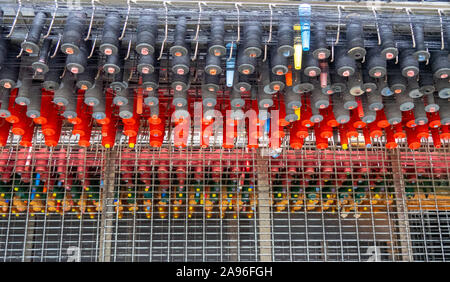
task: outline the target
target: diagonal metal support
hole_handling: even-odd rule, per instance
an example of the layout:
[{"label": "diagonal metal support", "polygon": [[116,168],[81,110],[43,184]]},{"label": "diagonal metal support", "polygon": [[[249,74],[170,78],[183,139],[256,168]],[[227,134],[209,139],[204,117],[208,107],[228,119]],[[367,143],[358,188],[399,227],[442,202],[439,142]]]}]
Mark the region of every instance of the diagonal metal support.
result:
[{"label": "diagonal metal support", "polygon": [[271,203],[270,190],[268,168],[269,167],[267,158],[261,157],[260,154],[257,160],[257,165],[256,169],[258,189],[258,225],[259,233],[258,231],[259,249],[259,260],[265,262],[273,261],[272,255],[271,220]]},{"label": "diagonal metal support", "polygon": [[413,261],[411,243],[410,231],[408,215],[407,213],[408,211],[406,203],[405,186],[404,178],[402,173],[400,159],[399,150],[390,150],[388,155],[392,165],[393,178],[396,197],[395,205],[398,224],[397,224],[399,231],[398,238],[401,251],[401,257],[403,261]]},{"label": "diagonal metal support", "polygon": [[105,158],[104,161],[106,165],[104,175],[105,176],[104,183],[104,193],[102,193],[102,208],[100,234],[100,239],[99,254],[98,261],[103,262],[110,262],[111,254],[112,231],[114,216],[114,191],[115,169],[114,165],[116,157],[116,150],[111,150],[105,154]]}]

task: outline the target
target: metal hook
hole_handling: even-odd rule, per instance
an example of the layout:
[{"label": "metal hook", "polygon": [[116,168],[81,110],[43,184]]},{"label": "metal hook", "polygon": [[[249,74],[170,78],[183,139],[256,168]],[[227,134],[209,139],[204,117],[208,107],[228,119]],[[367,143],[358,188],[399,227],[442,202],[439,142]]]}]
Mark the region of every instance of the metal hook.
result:
[{"label": "metal hook", "polygon": [[92,45],[91,51],[88,57],[86,58],[89,59],[93,56],[93,55],[97,39],[98,36],[96,36]]},{"label": "metal hook", "polygon": [[[22,56],[23,52],[23,48],[21,48],[19,53],[16,57],[16,58],[20,58]],[[26,41],[29,33],[27,32],[25,37],[22,43]]]},{"label": "metal hook", "polygon": [[91,32],[94,18],[96,6],[95,8],[95,0],[93,0],[91,1],[92,7],[92,12],[90,20],[90,22],[87,35],[85,39],[83,40],[86,41],[89,39]]},{"label": "metal hook", "polygon": [[331,46],[331,57],[330,62],[333,62],[334,60],[334,43],[332,43]]},{"label": "metal hook", "polygon": [[229,61],[232,59],[233,53],[233,48],[234,42],[233,41],[231,42],[230,53],[229,58],[226,60]]},{"label": "metal hook", "polygon": [[102,68],[100,67],[97,72],[96,76],[95,76],[94,80],[97,80],[99,77],[102,70]]},{"label": "metal hook", "polygon": [[127,4],[128,8],[127,9],[127,13],[124,24],[121,35],[121,36],[117,39],[122,40],[125,34],[126,29],[131,7],[130,4],[130,0],[127,0]]},{"label": "metal hook", "polygon": [[440,22],[440,26],[441,40],[441,50],[444,50],[445,46],[444,45],[444,34],[443,25],[442,14],[442,10],[440,9],[438,9],[439,18]]},{"label": "metal hook", "polygon": [[63,35],[59,34],[58,40],[54,51],[52,55],[51,54],[50,58],[54,58],[56,55],[58,51],[62,36]]},{"label": "metal hook", "polygon": [[18,6],[19,4],[17,11],[17,12],[13,21],[12,26],[10,31],[6,37],[8,38],[12,35],[16,25],[19,13],[20,13],[22,5],[21,0],[18,0]]},{"label": "metal hook", "polygon": [[43,38],[46,39],[50,34],[55,20],[57,9],[58,11],[58,0],[55,0],[55,9],[53,13],[52,19],[49,26],[47,33]]},{"label": "metal hook", "polygon": [[66,73],[66,68],[64,68],[62,75],[60,77],[61,80],[65,75]]},{"label": "metal hook", "polygon": [[410,27],[412,40],[413,46],[413,48],[416,48],[416,45],[414,33],[412,22],[410,14],[411,11],[410,8],[405,8],[405,10],[407,14],[409,19],[409,23]]},{"label": "metal hook", "polygon": [[[429,63],[429,58],[427,58],[427,60],[425,64],[426,65],[430,64]],[[428,52],[429,52],[427,47],[426,50]]]},{"label": "metal hook", "polygon": [[239,43],[240,39],[240,11],[238,7],[241,6],[242,8],[242,4],[240,3],[235,3],[235,7],[237,11],[237,29],[238,31],[236,43]]},{"label": "metal hook", "polygon": [[126,58],[125,56],[124,60],[128,60],[129,56],[130,56],[131,46],[131,42],[132,42],[131,38],[130,38],[127,51]]},{"label": "metal hook", "polygon": [[378,45],[381,45],[381,38],[379,29],[378,20],[377,16],[376,9],[373,5],[372,7],[372,11],[374,15],[376,28],[378,41]]},{"label": "metal hook", "polygon": [[337,34],[335,44],[336,46],[339,42],[340,34],[341,16],[342,16],[341,11],[341,7],[339,4],[337,8],[338,10],[338,19]]},{"label": "metal hook", "polygon": [[160,55],[157,60],[161,60],[163,53],[166,41],[167,41],[168,35],[168,9],[167,4],[170,4],[170,1],[165,1],[164,0],[163,5],[165,9],[165,33],[161,48],[160,53]]},{"label": "metal hook", "polygon": [[201,6],[202,4],[206,6],[207,6],[206,2],[198,2],[199,12],[197,25],[196,30],[196,34],[194,39],[196,42],[196,44],[193,59],[192,57],[192,61],[195,61],[197,57],[198,47],[199,43],[198,38],[199,40],[199,35],[201,19],[202,8]]},{"label": "metal hook", "polygon": [[133,68],[131,68],[130,71],[129,78],[128,76],[128,81],[130,81],[132,79],[133,75]]},{"label": "metal hook", "polygon": [[262,61],[265,62],[267,58],[267,49],[268,43],[270,43],[272,39],[273,20],[273,11],[272,7],[276,7],[275,6],[274,4],[269,4],[270,14],[270,19],[269,32],[269,36],[267,41],[266,42],[264,50],[264,57]]}]

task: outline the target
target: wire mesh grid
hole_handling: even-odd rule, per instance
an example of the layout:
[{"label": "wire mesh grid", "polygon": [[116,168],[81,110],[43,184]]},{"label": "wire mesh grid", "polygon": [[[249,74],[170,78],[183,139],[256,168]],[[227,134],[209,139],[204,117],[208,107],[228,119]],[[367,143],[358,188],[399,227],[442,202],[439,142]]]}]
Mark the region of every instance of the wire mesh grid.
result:
[{"label": "wire mesh grid", "polygon": [[[306,142],[302,150],[284,149],[278,158],[261,157],[261,151],[242,148],[227,150],[214,148],[202,149],[191,146],[183,150],[173,148],[170,144],[159,149],[147,147],[148,135],[143,134],[133,150],[120,145],[106,151],[95,139],[88,150],[74,145],[77,140],[66,131],[57,147],[48,150],[39,139],[31,149],[21,149],[10,139],[10,146],[2,149],[0,169],[2,173],[2,215],[0,219],[0,254],[3,261],[406,261],[448,261],[450,252],[449,213],[450,205],[448,143],[436,150],[425,141],[419,151],[411,151],[402,142],[397,150],[385,150],[383,140],[374,140],[372,149],[364,148],[355,138],[346,151],[333,144],[326,150],[315,150],[313,141]],[[44,185],[36,185],[37,172]]]}]

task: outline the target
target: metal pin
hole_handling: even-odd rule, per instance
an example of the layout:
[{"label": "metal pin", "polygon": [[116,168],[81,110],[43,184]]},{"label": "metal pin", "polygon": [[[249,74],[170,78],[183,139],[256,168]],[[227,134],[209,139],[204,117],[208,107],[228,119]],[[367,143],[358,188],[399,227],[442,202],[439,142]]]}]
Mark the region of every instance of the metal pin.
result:
[{"label": "metal pin", "polygon": [[95,4],[95,0],[93,0],[91,1],[92,7],[92,12],[90,20],[90,22],[87,35],[85,39],[83,40],[86,41],[89,39],[91,32],[94,18],[95,14],[95,8],[96,10]]},{"label": "metal pin", "polygon": [[166,41],[167,41],[168,33],[168,12],[167,3],[171,4],[170,3],[170,1],[164,1],[163,3],[165,10],[165,33],[161,48],[160,53],[160,55],[157,60],[161,60],[163,53]]},{"label": "metal pin", "polygon": [[64,68],[62,75],[60,77],[61,80],[65,75],[66,73],[66,68]]},{"label": "metal pin", "polygon": [[341,7],[342,6],[338,5],[338,21],[337,32],[335,44],[336,46],[339,43],[340,33],[341,15],[342,17],[341,12]]},{"label": "metal pin", "polygon": [[239,6],[243,7],[241,3],[235,3],[235,5],[237,12],[237,26],[238,24],[237,29],[238,31],[236,43],[239,43],[240,39],[240,15]]},{"label": "metal pin", "polygon": [[262,61],[265,62],[267,58],[267,49],[268,43],[270,43],[272,39],[273,19],[273,11],[272,7],[276,5],[273,4],[269,4],[270,14],[270,19],[269,32],[269,36],[267,41],[266,42],[264,50],[264,57]]},{"label": "metal pin", "polygon": [[129,56],[130,56],[131,46],[131,42],[132,42],[131,38],[130,38],[127,51],[126,58],[125,56],[124,60],[128,60]]},{"label": "metal pin", "polygon": [[117,39],[122,40],[125,34],[126,29],[129,16],[131,7],[130,4],[130,0],[127,0],[127,4],[128,8],[127,9],[127,13],[124,24],[121,35],[121,36]]},{"label": "metal pin", "polygon": [[416,48],[416,45],[415,40],[413,27],[411,18],[410,14],[411,10],[410,8],[405,8],[405,10],[407,14],[408,15],[410,28],[412,40],[413,46],[413,48]]},{"label": "metal pin", "polygon": [[440,22],[440,26],[441,42],[441,50],[444,50],[445,46],[444,45],[444,34],[443,25],[442,14],[442,10],[440,9],[438,9],[439,18]]},{"label": "metal pin", "polygon": [[381,38],[379,30],[378,20],[377,17],[376,8],[374,7],[372,7],[372,11],[374,15],[376,28],[378,41],[378,45],[381,45]]},{"label": "metal pin", "polygon": [[[21,48],[19,53],[16,57],[16,58],[20,58],[22,56],[23,52],[23,48]],[[22,43],[26,41],[29,33],[27,31],[27,33]]]},{"label": "metal pin", "polygon": [[50,35],[54,22],[56,15],[56,13],[58,9],[58,0],[55,0],[55,9],[53,13],[52,19],[49,26],[47,33],[43,38],[45,39]]},{"label": "metal pin", "polygon": [[334,60],[334,43],[332,43],[331,46],[331,58],[330,62],[333,62]]},{"label": "metal pin", "polygon": [[18,6],[19,4],[17,11],[17,12],[13,21],[12,26],[10,31],[6,37],[9,38],[13,33],[17,22],[18,16],[21,10],[22,5],[21,0],[18,0]]},{"label": "metal pin", "polygon": [[62,36],[63,35],[59,34],[58,40],[54,51],[52,55],[51,54],[50,58],[54,58],[56,55],[58,51]]},{"label": "metal pin", "polygon": [[196,44],[193,59],[192,57],[192,61],[195,61],[197,57],[198,48],[199,40],[198,42],[199,36],[200,24],[201,20],[201,16],[202,10],[201,6],[202,4],[206,6],[208,5],[204,2],[198,2],[199,12],[198,20],[196,30],[196,34],[194,39],[196,42]]},{"label": "metal pin", "polygon": [[95,46],[97,39],[98,36],[96,36],[92,45],[91,51],[88,57],[86,58],[89,59],[93,56],[93,55],[95,47]]},{"label": "metal pin", "polygon": [[232,41],[231,43],[230,54],[228,59],[226,60],[229,61],[232,59],[233,52],[233,48],[234,42]]}]

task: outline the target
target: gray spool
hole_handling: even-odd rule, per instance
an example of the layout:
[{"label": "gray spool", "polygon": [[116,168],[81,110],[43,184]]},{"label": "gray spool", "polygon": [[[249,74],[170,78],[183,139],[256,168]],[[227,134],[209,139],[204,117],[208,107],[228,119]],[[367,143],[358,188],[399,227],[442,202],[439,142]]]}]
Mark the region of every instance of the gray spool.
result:
[{"label": "gray spool", "polygon": [[288,87],[285,93],[284,98],[286,109],[293,109],[300,108],[302,104],[301,101],[300,94],[295,92],[294,93],[293,87]]},{"label": "gray spool", "polygon": [[376,111],[371,109],[370,108],[368,102],[367,95],[363,95],[361,99],[362,99],[362,104],[364,115],[365,116],[361,117],[361,121],[362,121],[367,124],[372,123],[376,118]]},{"label": "gray spool", "polygon": [[286,121],[291,123],[292,122],[296,121],[298,118],[298,116],[296,114],[294,109],[290,108],[286,108],[286,112],[285,119]]},{"label": "gray spool", "polygon": [[235,107],[232,106],[231,109],[231,113],[230,117],[233,119],[237,120],[241,120],[244,119],[245,116],[243,110],[241,108]]},{"label": "gray spool", "polygon": [[127,103],[119,107],[119,116],[123,119],[133,118],[133,113],[134,99],[133,90],[129,89],[128,89],[127,93],[127,97],[126,97],[128,101]]},{"label": "gray spool", "polygon": [[355,74],[349,78],[347,85],[348,91],[351,95],[355,96],[359,96],[363,94],[364,93],[363,86],[363,82],[360,76]]},{"label": "gray spool", "polygon": [[77,111],[76,113],[77,103],[77,99],[76,95],[71,95],[68,101],[68,103],[65,107],[65,110],[62,115],[66,118],[73,118],[77,117]]},{"label": "gray spool", "polygon": [[58,105],[67,106],[71,98],[74,94],[74,90],[73,88],[74,84],[74,80],[72,78],[70,74],[66,74],[63,79],[58,89],[58,90],[55,91],[54,95],[53,102]]},{"label": "gray spool", "polygon": [[350,113],[348,109],[344,108],[343,98],[339,95],[333,95],[333,112],[336,119],[339,124],[344,124],[350,121]]},{"label": "gray spool", "polygon": [[319,109],[316,108],[312,106],[311,109],[312,114],[310,120],[311,122],[315,123],[319,123],[325,118],[320,114]]},{"label": "gray spool", "polygon": [[368,106],[371,110],[376,111],[383,109],[384,105],[383,104],[383,97],[379,92],[378,90],[371,93],[366,93],[367,100]]},{"label": "gray spool", "polygon": [[311,93],[311,105],[312,109],[314,107],[318,109],[324,109],[328,107],[329,105],[329,96],[325,94],[324,95],[320,89],[316,87]]},{"label": "gray spool", "polygon": [[31,98],[30,104],[27,107],[26,115],[30,118],[35,118],[40,117],[41,103],[41,98],[42,94],[41,91],[41,87],[38,85],[33,85],[30,92],[32,93]]},{"label": "gray spool", "polygon": [[[31,102],[31,94],[32,82],[31,75],[30,77],[26,77],[22,79],[22,84],[18,91],[17,96],[15,100],[15,103],[19,105],[29,105]],[[24,76],[28,75],[26,71]]]},{"label": "gray spool", "polygon": [[348,110],[350,110],[356,108],[358,105],[355,99],[355,96],[350,94],[349,91],[343,91],[341,95],[343,102],[343,107]]},{"label": "gray spool", "polygon": [[441,120],[441,124],[446,125],[450,125],[450,104],[448,101],[438,98],[437,99],[436,98],[438,106],[440,107],[439,112]]},{"label": "gray spool", "polygon": [[402,114],[398,105],[395,99],[389,98],[385,100],[385,108],[384,113],[385,111],[386,119],[388,120],[389,124],[394,125],[401,122],[402,120]]},{"label": "gray spool", "polygon": [[427,114],[425,110],[425,106],[422,100],[420,99],[416,99],[414,102],[415,106],[414,107],[414,111],[415,123],[418,125],[423,125],[427,123],[428,123],[428,121]]},{"label": "gray spool", "polygon": [[84,99],[84,103],[89,106],[97,106],[100,102],[103,96],[104,96],[103,91],[103,85],[102,81],[97,80],[93,88],[88,89],[85,93]]},{"label": "gray spool", "polygon": [[231,95],[230,96],[230,103],[232,107],[240,108],[244,107],[245,103],[245,102],[241,97],[241,93],[240,93],[236,91],[232,91]]},{"label": "gray spool", "polygon": [[8,111],[9,105],[9,99],[10,89],[1,88],[0,90],[1,92],[1,98],[0,113],[0,117],[6,118],[10,116],[11,114],[9,110]]},{"label": "gray spool", "polygon": [[425,94],[423,98],[424,99],[425,107],[425,111],[430,113],[439,111],[439,106],[436,102],[436,99],[434,93],[428,93],[430,94]]},{"label": "gray spool", "polygon": [[262,85],[258,85],[258,92],[257,96],[258,104],[260,109],[266,109],[272,106],[273,104],[272,95],[265,93],[262,88],[264,87]]},{"label": "gray spool", "polygon": [[184,106],[187,105],[187,92],[185,91],[174,91],[172,103],[175,106],[179,108]]},{"label": "gray spool", "polygon": [[406,91],[411,98],[419,98],[423,96],[423,94],[420,90],[418,81],[414,78],[412,79],[408,79],[408,83]]},{"label": "gray spool", "polygon": [[398,94],[395,95],[396,100],[400,110],[403,111],[408,111],[413,109],[414,107],[414,103],[413,98],[411,98],[404,90],[402,93]]},{"label": "gray spool", "polygon": [[173,114],[175,119],[181,119],[185,120],[189,118],[190,115],[189,114],[187,104],[182,107],[176,107],[176,109]]},{"label": "gray spool", "polygon": [[210,91],[206,89],[202,89],[202,103],[204,107],[214,107],[217,103],[216,92],[214,91]]},{"label": "gray spool", "polygon": [[443,99],[447,99],[450,98],[450,84],[448,79],[436,79],[435,82],[436,88],[438,92],[438,96]]},{"label": "gray spool", "polygon": [[144,104],[145,104],[151,107],[159,104],[159,100],[158,93],[157,91],[149,91],[147,97],[144,98]]},{"label": "gray spool", "polygon": [[94,119],[100,120],[106,118],[106,106],[105,97],[102,95],[100,98],[99,103],[93,107],[93,111],[92,116]]},{"label": "gray spool", "polygon": [[118,91],[113,99],[113,103],[118,106],[122,106],[127,104],[129,103],[128,99],[128,95],[127,94],[129,91],[129,89],[125,89],[122,91]]},{"label": "gray spool", "polygon": [[158,116],[159,116],[159,105],[152,105],[154,106],[150,106],[150,115],[151,117]]}]

